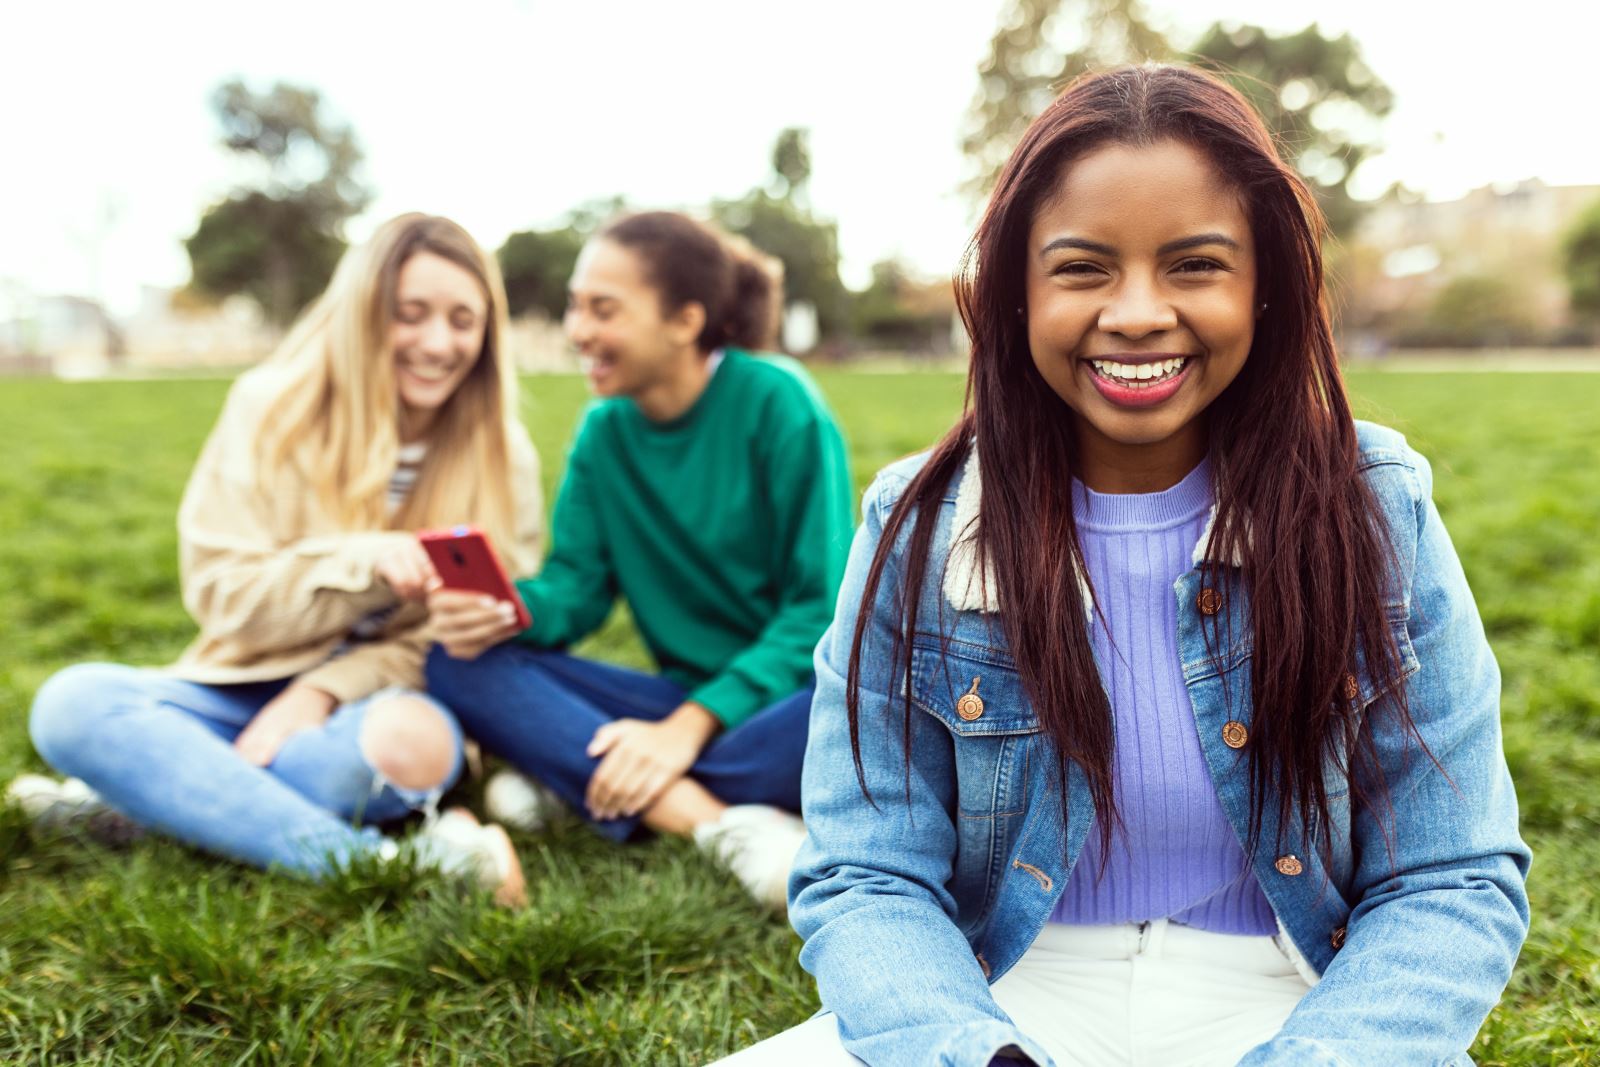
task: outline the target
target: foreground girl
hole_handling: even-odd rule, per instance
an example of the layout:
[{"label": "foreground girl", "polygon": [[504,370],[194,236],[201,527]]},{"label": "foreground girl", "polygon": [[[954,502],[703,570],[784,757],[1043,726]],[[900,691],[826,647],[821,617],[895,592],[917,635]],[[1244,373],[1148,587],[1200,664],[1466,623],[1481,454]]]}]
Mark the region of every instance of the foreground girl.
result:
[{"label": "foreground girl", "polygon": [[1181,68],[1140,66],[1081,79],[1033,123],[1000,175],[959,291],[974,344],[969,412],[930,452],[887,468],[867,495],[836,622],[822,642],[803,797],[811,839],[798,858],[790,913],[828,1014],[735,1058],[742,1063],[989,1064],[1457,1064],[1504,987],[1528,926],[1525,849],[1500,742],[1498,673],[1458,560],[1430,498],[1430,466],[1394,431],[1352,420],[1323,304],[1320,217],[1305,184],[1280,160],[1258,115],[1219,81]]}]

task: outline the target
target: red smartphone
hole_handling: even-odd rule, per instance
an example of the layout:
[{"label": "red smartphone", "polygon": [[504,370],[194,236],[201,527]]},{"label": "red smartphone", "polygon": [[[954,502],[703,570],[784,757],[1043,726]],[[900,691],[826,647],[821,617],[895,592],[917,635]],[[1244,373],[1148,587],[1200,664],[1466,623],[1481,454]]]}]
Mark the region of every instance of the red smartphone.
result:
[{"label": "red smartphone", "polygon": [[527,629],[531,624],[531,617],[484,533],[474,526],[460,525],[446,529],[422,531],[418,535],[420,542],[433,564],[445,588],[483,593],[514,604],[519,629]]}]

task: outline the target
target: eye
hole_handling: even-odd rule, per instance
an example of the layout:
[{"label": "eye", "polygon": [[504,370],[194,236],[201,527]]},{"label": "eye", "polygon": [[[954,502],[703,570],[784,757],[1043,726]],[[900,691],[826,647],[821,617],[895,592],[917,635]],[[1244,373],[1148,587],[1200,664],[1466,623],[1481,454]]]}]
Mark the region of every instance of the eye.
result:
[{"label": "eye", "polygon": [[1205,257],[1191,257],[1177,263],[1174,270],[1180,273],[1207,273],[1226,270],[1224,266],[1216,261]]},{"label": "eye", "polygon": [[452,326],[458,330],[465,331],[473,329],[477,325],[477,320],[476,316],[469,312],[459,312],[452,317]]},{"label": "eye", "polygon": [[406,304],[398,307],[395,317],[398,322],[408,325],[416,325],[421,323],[426,316],[426,309],[414,304]]},{"label": "eye", "polygon": [[1082,278],[1091,278],[1105,273],[1104,269],[1092,262],[1079,260],[1080,261],[1069,261],[1060,265],[1051,272],[1055,275]]}]

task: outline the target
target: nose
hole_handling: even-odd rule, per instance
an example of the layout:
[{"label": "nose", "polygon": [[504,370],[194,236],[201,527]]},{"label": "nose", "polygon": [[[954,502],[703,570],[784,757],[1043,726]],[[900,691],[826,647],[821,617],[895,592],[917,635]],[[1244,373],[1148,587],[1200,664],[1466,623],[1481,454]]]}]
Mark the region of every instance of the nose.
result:
[{"label": "nose", "polygon": [[1130,278],[1124,281],[1113,290],[1098,319],[1098,328],[1104,332],[1113,333],[1133,340],[1177,328],[1178,323],[1176,311],[1157,286],[1149,282]]},{"label": "nose", "polygon": [[442,315],[434,315],[429,318],[422,331],[419,340],[419,347],[428,355],[447,356],[454,351],[454,335],[449,323]]},{"label": "nose", "polygon": [[569,308],[566,312],[563,319],[563,325],[567,338],[580,350],[584,350],[592,339],[594,332],[593,324],[590,317],[577,308]]}]

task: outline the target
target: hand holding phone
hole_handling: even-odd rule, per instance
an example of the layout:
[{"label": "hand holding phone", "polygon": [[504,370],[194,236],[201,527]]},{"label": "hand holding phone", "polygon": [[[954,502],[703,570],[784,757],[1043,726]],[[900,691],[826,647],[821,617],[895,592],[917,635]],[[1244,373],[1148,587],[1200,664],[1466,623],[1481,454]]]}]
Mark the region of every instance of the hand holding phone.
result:
[{"label": "hand holding phone", "polygon": [[436,637],[451,656],[470,659],[532,625],[529,614],[482,531],[463,525],[446,530],[424,531],[418,537],[438,573],[438,581],[427,597]]}]

